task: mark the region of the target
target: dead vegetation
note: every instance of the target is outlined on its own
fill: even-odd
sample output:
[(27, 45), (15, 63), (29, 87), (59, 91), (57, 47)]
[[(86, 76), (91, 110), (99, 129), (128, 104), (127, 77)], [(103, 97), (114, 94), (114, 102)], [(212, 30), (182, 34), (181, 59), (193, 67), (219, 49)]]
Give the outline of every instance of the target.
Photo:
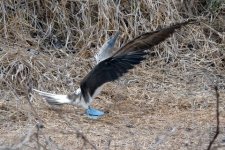
[[(216, 130), (216, 98), (213, 86), (217, 85), (220, 96), (220, 117), (221, 131), (212, 148), (217, 149), (223, 149), (225, 145), (224, 129), (225, 119), (224, 108), (225, 68), (225, 5), (223, 0), (186, 1), (174, 0), (134, 0), (130, 1), (110, 0), (77, 1), (67, 0), (7, 0), (1, 1), (0, 14), (0, 98), (0, 149), (206, 149)], [(118, 81), (107, 86), (94, 102), (94, 106), (110, 113), (99, 120), (90, 120), (83, 115), (83, 110), (73, 106), (65, 106), (58, 108), (51, 108), (37, 95), (28, 92), (30, 87), (50, 92), (63, 93), (72, 92), (76, 90), (81, 80), (90, 70), (94, 65), (94, 55), (109, 36), (119, 30), (121, 34), (116, 47), (121, 46), (131, 39), (142, 33), (164, 27), (176, 22), (181, 22), (189, 18), (198, 18), (199, 23), (187, 26), (180, 30), (170, 38), (155, 48), (148, 60), (144, 62)]]

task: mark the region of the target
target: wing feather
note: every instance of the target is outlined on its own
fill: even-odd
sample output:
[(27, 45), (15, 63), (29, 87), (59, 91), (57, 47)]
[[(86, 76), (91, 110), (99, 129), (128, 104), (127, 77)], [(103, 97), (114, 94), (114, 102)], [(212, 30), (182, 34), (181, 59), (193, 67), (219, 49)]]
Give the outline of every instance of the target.
[(124, 53), (127, 53), (127, 51), (131, 52), (133, 51), (150, 49), (152, 47), (158, 44), (166, 39), (177, 29), (178, 29), (183, 26), (187, 24), (196, 22), (196, 20), (194, 19), (190, 19), (184, 22), (175, 24), (169, 27), (161, 29), (151, 32), (145, 33), (135, 38), (122, 47), (117, 51), (116, 51), (114, 55), (120, 55)]
[(193, 21), (194, 20), (190, 20), (185, 22), (176, 24), (171, 26), (170, 27), (155, 31), (147, 33), (141, 35), (129, 42), (124, 46), (122, 47), (117, 51), (110, 57), (102, 61), (91, 70), (81, 82), (80, 85), (81, 91), (84, 98), (85, 102), (89, 102), (89, 97), (94, 95), (95, 92), (97, 88), (108, 82), (113, 81), (124, 75), (126, 73), (136, 65), (141, 63), (144, 59), (146, 59), (145, 55), (149, 54), (149, 51), (145, 51), (160, 43), (166, 39), (173, 33), (175, 32), (175, 29), (179, 29), (180, 27), (189, 23)]

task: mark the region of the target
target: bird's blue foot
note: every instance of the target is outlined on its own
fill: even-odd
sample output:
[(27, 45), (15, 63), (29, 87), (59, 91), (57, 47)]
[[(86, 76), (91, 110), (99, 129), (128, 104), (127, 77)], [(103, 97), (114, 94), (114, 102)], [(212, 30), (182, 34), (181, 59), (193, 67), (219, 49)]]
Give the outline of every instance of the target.
[(86, 110), (86, 114), (89, 118), (93, 119), (97, 119), (104, 115), (104, 112), (90, 107)]

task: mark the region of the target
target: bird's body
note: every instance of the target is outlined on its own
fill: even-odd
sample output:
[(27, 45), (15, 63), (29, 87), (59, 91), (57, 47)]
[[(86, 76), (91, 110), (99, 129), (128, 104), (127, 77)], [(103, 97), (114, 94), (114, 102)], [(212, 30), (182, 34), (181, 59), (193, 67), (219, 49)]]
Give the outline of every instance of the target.
[(118, 32), (112, 39), (106, 42), (112, 43), (109, 47), (106, 43), (102, 50), (96, 57), (97, 64), (83, 79), (80, 84), (80, 88), (75, 92), (71, 94), (65, 95), (61, 95), (51, 94), (44, 92), (36, 90), (39, 94), (45, 97), (46, 101), (50, 104), (72, 104), (82, 106), (86, 111), (89, 116), (100, 116), (104, 114), (103, 112), (90, 108), (90, 104), (91, 104), (95, 96), (98, 95), (102, 88), (105, 83), (113, 81), (124, 75), (126, 73), (136, 65), (141, 63), (146, 58), (145, 56), (149, 54), (149, 50), (154, 46), (160, 43), (169, 37), (175, 30), (193, 21), (188, 21), (176, 24), (166, 28), (159, 30), (151, 32), (146, 33), (139, 36), (132, 40), (116, 51), (112, 55), (112, 51), (110, 49), (114, 47), (115, 41), (118, 36)]

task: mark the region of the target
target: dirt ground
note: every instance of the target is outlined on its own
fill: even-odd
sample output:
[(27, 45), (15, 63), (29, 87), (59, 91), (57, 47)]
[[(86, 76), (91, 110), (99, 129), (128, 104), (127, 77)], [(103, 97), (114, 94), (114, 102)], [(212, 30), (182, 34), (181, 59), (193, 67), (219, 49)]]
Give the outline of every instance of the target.
[[(215, 91), (212, 85), (201, 82), (202, 76), (198, 76), (189, 84), (184, 75), (185, 73), (169, 77), (174, 72), (170, 69), (166, 72), (162, 72), (162, 69), (156, 66), (141, 65), (117, 82), (107, 84), (100, 95), (96, 99), (93, 104), (94, 107), (104, 110), (107, 114), (103, 117), (97, 120), (93, 120), (86, 117), (83, 110), (74, 106), (65, 106), (53, 108), (48, 105), (41, 97), (36, 94), (32, 94), (32, 104), (37, 114), (35, 114), (27, 102), (26, 97), (18, 97), (17, 101), (2, 99), (0, 105), (1, 120), (0, 123), (0, 135), (1, 133), (0, 143), (3, 149), (11, 148), (28, 149), (96, 149), (179, 149), (206, 149), (216, 130), (216, 100)], [(219, 87), (220, 113), (220, 122), (221, 126), (219, 136), (214, 145), (217, 148), (224, 149), (225, 143), (225, 126), (225, 112), (224, 114), (225, 104), (224, 100), (225, 95), (223, 87)], [(44, 127), (37, 130), (35, 126), (38, 122), (37, 115), (41, 120)], [(24, 142), (23, 146), (19, 145)]]

